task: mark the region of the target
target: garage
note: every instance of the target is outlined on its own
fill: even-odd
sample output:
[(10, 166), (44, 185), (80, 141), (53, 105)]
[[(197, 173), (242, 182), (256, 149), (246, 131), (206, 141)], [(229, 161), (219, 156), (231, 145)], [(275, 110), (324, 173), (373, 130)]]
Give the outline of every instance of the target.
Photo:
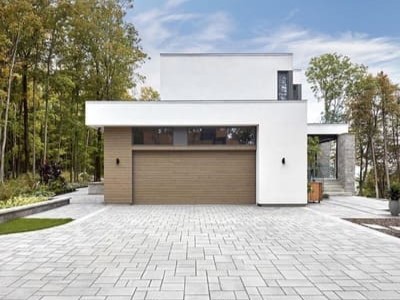
[(228, 150), (210, 151), (206, 150), (192, 151), (161, 151), (133, 151), (133, 204), (256, 204), (256, 159), (255, 150), (246, 150), (240, 151)]

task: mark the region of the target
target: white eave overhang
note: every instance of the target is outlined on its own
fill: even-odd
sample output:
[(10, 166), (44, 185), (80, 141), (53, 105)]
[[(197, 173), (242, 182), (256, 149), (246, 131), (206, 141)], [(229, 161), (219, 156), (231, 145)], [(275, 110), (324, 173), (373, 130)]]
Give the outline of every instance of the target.
[(307, 134), (310, 135), (337, 135), (344, 134), (348, 133), (349, 129), (349, 128), (348, 124), (332, 124), (312, 123), (308, 123), (307, 126)]
[[(196, 100), (190, 101), (183, 100), (175, 101), (86, 101), (85, 125), (96, 128), (102, 127), (137, 126), (195, 126), (199, 125), (204, 126), (232, 126), (236, 125), (249, 126), (255, 126), (261, 124), (267, 124), (270, 118), (285, 118), (285, 110), (289, 106), (298, 111), (300, 115), (306, 115), (306, 101), (295, 100), (291, 101), (261, 100), (234, 100), (222, 101), (218, 100), (210, 101), (204, 100), (200, 101)], [(289, 118), (288, 122), (292, 122)]]

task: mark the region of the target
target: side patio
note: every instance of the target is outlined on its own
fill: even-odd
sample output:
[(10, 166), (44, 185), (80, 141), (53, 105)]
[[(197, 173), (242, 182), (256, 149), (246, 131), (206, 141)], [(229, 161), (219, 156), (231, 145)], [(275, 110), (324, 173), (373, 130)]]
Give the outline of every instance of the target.
[(355, 191), (355, 139), (353, 134), (348, 134), (348, 124), (327, 124), (311, 123), (307, 125), (307, 133), (309, 137), (317, 137), (320, 145), (320, 152), (315, 159), (316, 164), (312, 166), (308, 166), (308, 180), (313, 181), (322, 182), (324, 193), (333, 196), (350, 196), (354, 195)]

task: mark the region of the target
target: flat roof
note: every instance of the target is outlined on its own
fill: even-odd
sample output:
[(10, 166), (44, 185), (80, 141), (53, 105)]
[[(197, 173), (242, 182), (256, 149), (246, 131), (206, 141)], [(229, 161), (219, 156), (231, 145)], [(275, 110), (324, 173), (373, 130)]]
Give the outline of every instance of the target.
[(175, 53), (171, 52), (173, 53), (160, 53), (160, 56), (293, 56), (293, 53), (227, 53), (179, 53)]
[(307, 126), (307, 133), (310, 135), (338, 135), (348, 133), (349, 129), (349, 125), (347, 124), (336, 124), (316, 123), (308, 123)]
[(292, 112), (291, 123), (295, 118), (304, 128), (306, 132), (306, 101), (247, 101), (117, 101), (87, 101), (85, 106), (86, 112), (85, 117), (86, 125), (94, 127), (111, 126), (198, 126), (222, 126), (245, 125), (254, 126), (259, 124), (286, 123), (287, 111)]

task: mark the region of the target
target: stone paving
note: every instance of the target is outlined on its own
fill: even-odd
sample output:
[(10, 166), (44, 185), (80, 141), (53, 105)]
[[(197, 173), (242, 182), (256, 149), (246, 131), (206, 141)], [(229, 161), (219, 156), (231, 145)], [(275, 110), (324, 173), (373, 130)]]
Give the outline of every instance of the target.
[(54, 199), (62, 198), (67, 197), (71, 197), (69, 205), (46, 211), (29, 216), (27, 217), (40, 218), (68, 218), (79, 219), (89, 217), (93, 214), (97, 213), (100, 210), (105, 208), (104, 199), (104, 195), (88, 195), (88, 188), (81, 188), (74, 192), (54, 197)]
[[(78, 215), (78, 220), (62, 226), (34, 232), (0, 236), (0, 299), (78, 299), (82, 300), (109, 299), (185, 299), (189, 300), (218, 299), (266, 299), (306, 300), (329, 299), (400, 299), (400, 240), (361, 226), (350, 223), (309, 207), (305, 208), (219, 205), (153, 206), (104, 205), (97, 203), (80, 205), (93, 205), (94, 212), (77, 213), (80, 207), (69, 206), (52, 211), (54, 216)], [(39, 215), (48, 216), (50, 211)]]
[(384, 199), (376, 199), (363, 197), (353, 196), (331, 196), (330, 199), (324, 200), (319, 204), (311, 204), (307, 206), (312, 209), (332, 216), (336, 216), (342, 218), (380, 218), (391, 217), (390, 213), (388, 209), (388, 201)]

